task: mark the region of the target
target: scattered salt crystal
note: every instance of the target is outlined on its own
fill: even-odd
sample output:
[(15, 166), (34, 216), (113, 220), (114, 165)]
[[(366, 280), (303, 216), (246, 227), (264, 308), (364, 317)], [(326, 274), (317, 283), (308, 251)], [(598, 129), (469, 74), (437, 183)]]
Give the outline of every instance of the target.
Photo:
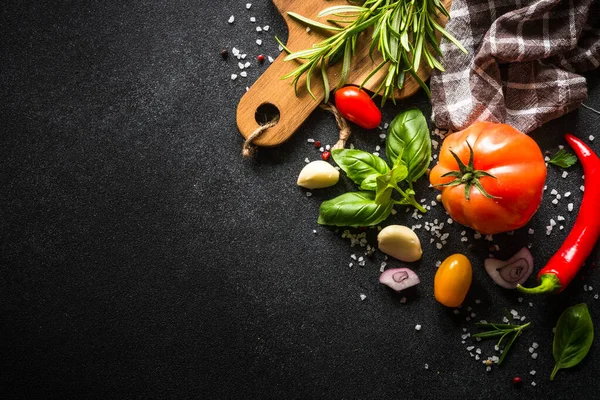
[(250, 9), (252, 5), (251, 3), (247, 3), (246, 5), (246, 9)]
[(561, 195), (559, 194), (557, 194), (556, 197), (557, 200), (560, 200), (561, 199)]
[(556, 189), (551, 189), (553, 190), (549, 193), (552, 195), (557, 195), (558, 193)]
[(231, 76), (231, 80), (233, 80), (237, 79), (238, 75), (236, 74), (232, 74)]
[(532, 381), (531, 384), (532, 386), (536, 386), (536, 382)]
[(479, 355), (475, 355), (475, 360), (480, 360), (480, 356)]
[(590, 135), (589, 138), (590, 141), (592, 141), (596, 138), (592, 135)]
[(481, 302), (481, 300), (480, 299), (476, 299), (475, 302), (476, 304), (480, 304)]
[(316, 234), (318, 232), (315, 230), (313, 230), (313, 234)]
[(565, 193), (564, 194), (565, 199), (566, 198), (570, 196), (571, 194), (571, 192), (567, 192)]
[(599, 297), (599, 296), (600, 295), (596, 294), (592, 297), (597, 300)]
[(240, 76), (245, 77), (247, 77), (247, 73), (246, 71), (242, 71), (240, 74)]
[(262, 40), (261, 39), (257, 39), (256, 42), (257, 45), (262, 45)]
[(550, 226), (554, 226), (556, 225), (556, 221), (554, 219), (550, 219)]
[(458, 309), (454, 309), (453, 312), (456, 316), (457, 315), (459, 314), (459, 310)]
[(531, 346), (532, 348), (537, 349), (539, 346), (537, 342), (533, 342)]
[(550, 157), (549, 156), (545, 156), (544, 159), (546, 162), (550, 161)]
[(316, 141), (314, 139), (310, 138), (306, 140), (308, 141), (306, 142), (310, 143), (314, 143)]
[(270, 56), (268, 56), (268, 61), (271, 63), (273, 63), (274, 59)]
[(511, 308), (510, 313), (514, 316), (518, 315), (518, 312), (516, 310), (512, 309)]
[(364, 294), (360, 294), (360, 297), (361, 301), (365, 300), (367, 296)]
[(538, 355), (537, 353), (533, 353), (531, 356), (532, 359), (537, 359)]
[(310, 160), (307, 158), (305, 158), (304, 162), (305, 160), (305, 163), (310, 163)]
[(492, 368), (490, 367), (492, 366), (487, 366), (486, 368), (486, 372), (490, 372)]
[(531, 353), (534, 353), (535, 349), (532, 347), (531, 347), (527, 350)]
[(569, 203), (567, 207), (568, 211), (571, 212), (573, 211), (573, 203)]
[(259, 26), (257, 26), (256, 29), (257, 32), (262, 32), (262, 28)]
[(420, 331), (422, 326), (419, 324), (418, 324), (415, 326), (415, 330)]
[(406, 297), (402, 297), (400, 301), (401, 304), (405, 304), (407, 302), (407, 298)]
[(311, 30), (311, 28), (310, 27), (306, 27), (306, 32), (310, 32)]
[(263, 31), (267, 31), (271, 28), (269, 27), (271, 26), (267, 25), (263, 27)]
[(228, 23), (232, 24), (235, 20), (235, 18), (232, 14), (228, 20)]
[(254, 23), (255, 21), (256, 23), (256, 18), (254, 17), (252, 17), (251, 16), (250, 21)]
[(584, 186), (582, 185), (581, 184), (580, 189), (583, 193), (584, 189)]
[(558, 204), (558, 200), (557, 199), (553, 199), (552, 202), (552, 204), (557, 205)]
[(383, 134), (379, 134), (379, 136), (381, 139), (385, 139), (386, 138), (386, 134), (382, 133)]
[(441, 243), (436, 243), (436, 248), (438, 249), (442, 249), (442, 247), (443, 247)]
[(562, 176), (562, 178), (566, 178), (568, 176), (568, 172), (567, 171), (563, 171)]
[(474, 234), (474, 239), (479, 239), (481, 238), (481, 234), (477, 232)]
[(558, 221), (563, 221), (566, 219), (562, 216), (560, 214), (557, 218)]

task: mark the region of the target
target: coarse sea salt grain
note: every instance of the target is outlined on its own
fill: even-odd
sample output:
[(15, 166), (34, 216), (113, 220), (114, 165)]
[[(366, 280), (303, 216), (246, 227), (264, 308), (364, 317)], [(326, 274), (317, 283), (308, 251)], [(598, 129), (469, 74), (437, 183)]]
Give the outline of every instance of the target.
[(562, 178), (566, 178), (568, 176), (568, 172), (567, 171), (563, 171), (562, 176)]
[(367, 296), (364, 294), (360, 294), (360, 297), (361, 301), (365, 300)]
[(254, 23), (255, 21), (256, 23), (256, 18), (254, 17), (252, 17), (251, 16), (250, 21)]
[(251, 3), (247, 3), (246, 5), (246, 9), (250, 9), (252, 5)]
[(262, 45), (262, 40), (261, 39), (257, 39), (256, 42), (257, 45)]
[(596, 138), (592, 135), (590, 135), (589, 138), (590, 141), (592, 141)]
[(267, 31), (271, 28), (269, 27), (271, 26), (267, 25), (263, 27), (263, 31)]
[(235, 18), (232, 14), (228, 20), (228, 23), (231, 24), (235, 21)]
[(274, 59), (270, 56), (268, 56), (268, 61), (271, 63), (275, 62), (274, 61)]
[(567, 206), (568, 211), (571, 212), (573, 211), (573, 203), (569, 203)]
[(247, 73), (246, 71), (242, 71), (240, 74), (240, 76), (245, 77), (247, 77)]
[(415, 326), (415, 330), (420, 331), (422, 327), (420, 324), (418, 324)]
[(262, 28), (259, 26), (257, 26), (256, 29), (257, 32), (262, 32)]
[(233, 80), (237, 79), (238, 75), (236, 74), (232, 74), (231, 76), (231, 80)]

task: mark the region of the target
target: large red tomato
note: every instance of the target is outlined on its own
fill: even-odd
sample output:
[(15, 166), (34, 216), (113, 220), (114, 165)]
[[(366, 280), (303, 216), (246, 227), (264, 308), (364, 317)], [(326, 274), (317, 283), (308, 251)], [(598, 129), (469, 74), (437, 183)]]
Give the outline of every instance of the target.
[(466, 129), (449, 135), (445, 138), (440, 151), (438, 164), (430, 172), (430, 183), (442, 191), (442, 202), (446, 210), (455, 221), (470, 227), (483, 234), (492, 234), (514, 230), (524, 226), (537, 210), (541, 202), (546, 175), (546, 166), (541, 150), (533, 139), (508, 125), (488, 122), (477, 122)]

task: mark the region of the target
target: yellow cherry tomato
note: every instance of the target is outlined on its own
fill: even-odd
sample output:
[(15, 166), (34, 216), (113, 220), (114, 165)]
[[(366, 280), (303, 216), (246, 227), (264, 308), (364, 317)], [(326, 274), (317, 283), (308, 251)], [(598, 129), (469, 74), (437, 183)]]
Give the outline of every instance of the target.
[(445, 259), (438, 268), (434, 280), (434, 295), (437, 301), (448, 307), (457, 307), (462, 304), (470, 287), (472, 280), (472, 269), (471, 264), (467, 257), (461, 254), (454, 254)]

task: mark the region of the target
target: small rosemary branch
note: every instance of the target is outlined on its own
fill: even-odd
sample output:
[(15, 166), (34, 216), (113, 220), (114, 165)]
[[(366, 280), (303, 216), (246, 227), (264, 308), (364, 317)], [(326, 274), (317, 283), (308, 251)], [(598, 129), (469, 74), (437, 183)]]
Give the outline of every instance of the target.
[(319, 67), (325, 90), (325, 102), (328, 102), (330, 87), (327, 76), (327, 68), (342, 60), (342, 68), (337, 87), (343, 86), (348, 78), (359, 35), (368, 29), (373, 28), (369, 53), (372, 60), (375, 49), (381, 54), (382, 60), (368, 75), (361, 86), (365, 84), (382, 68), (387, 68), (387, 73), (375, 93), (381, 93), (383, 106), (388, 98), (395, 103), (394, 92), (396, 88), (402, 89), (407, 73), (430, 95), (429, 88), (417, 74), (423, 59), (431, 69), (445, 70), (438, 59), (442, 54), (437, 42), (436, 31), (440, 32), (466, 54), (466, 49), (435, 20), (439, 14), (450, 17), (441, 0), (364, 0), (361, 5), (343, 5), (326, 8), (319, 13), (318, 18), (332, 16), (327, 24), (313, 20), (292, 12), (287, 12), (290, 17), (315, 30), (330, 32), (331, 36), (307, 49), (292, 52), (280, 43), (289, 54), (285, 59), (298, 61), (301, 65), (281, 79), (292, 78), (296, 93), (298, 80), (306, 73), (306, 87), (310, 95), (315, 98), (311, 88), (311, 79), (314, 71)]
[(498, 362), (498, 366), (502, 363), (512, 345), (516, 339), (522, 332), (525, 329), (532, 323), (529, 322), (522, 325), (485, 323), (476, 323), (476, 327), (488, 329), (486, 332), (481, 332), (473, 335), (473, 337), (478, 337), (482, 339), (500, 337), (496, 345), (499, 347), (505, 337), (509, 336), (509, 340), (504, 348)]

